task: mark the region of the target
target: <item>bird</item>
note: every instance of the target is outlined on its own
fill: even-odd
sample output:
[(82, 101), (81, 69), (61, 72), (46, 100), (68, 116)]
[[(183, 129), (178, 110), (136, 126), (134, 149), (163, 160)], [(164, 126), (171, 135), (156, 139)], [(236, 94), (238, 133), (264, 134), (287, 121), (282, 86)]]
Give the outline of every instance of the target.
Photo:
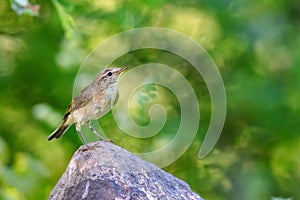
[(112, 68), (107, 68), (100, 72), (95, 79), (76, 96), (71, 102), (67, 108), (63, 120), (57, 128), (52, 132), (48, 138), (48, 142), (49, 141), (55, 138), (59, 138), (66, 133), (67, 130), (74, 124), (75, 124), (77, 132), (82, 142), (87, 146), (89, 146), (83, 136), (81, 130), (81, 125), (87, 124), (92, 131), (98, 138), (100, 141), (104, 140), (97, 132), (93, 127), (91, 123), (92, 120), (96, 120), (100, 118), (110, 111), (113, 105), (117, 102), (118, 98), (118, 91), (117, 86), (119, 78), (121, 73), (129, 67), (118, 68), (114, 67)]

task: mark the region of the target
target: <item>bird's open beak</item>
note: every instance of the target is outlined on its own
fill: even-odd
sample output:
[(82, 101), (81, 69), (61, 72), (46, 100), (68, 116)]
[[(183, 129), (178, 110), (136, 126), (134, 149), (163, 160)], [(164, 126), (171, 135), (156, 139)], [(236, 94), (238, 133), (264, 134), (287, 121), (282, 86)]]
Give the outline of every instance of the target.
[(116, 73), (120, 74), (129, 67), (125, 67), (123, 68), (122, 68)]

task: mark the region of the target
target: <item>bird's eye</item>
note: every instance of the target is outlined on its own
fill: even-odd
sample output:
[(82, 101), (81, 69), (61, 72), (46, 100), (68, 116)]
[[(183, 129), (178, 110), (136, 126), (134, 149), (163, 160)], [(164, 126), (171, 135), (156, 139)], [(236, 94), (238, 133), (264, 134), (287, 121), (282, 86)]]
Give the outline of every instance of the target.
[(112, 72), (108, 72), (107, 75), (110, 76), (112, 75)]

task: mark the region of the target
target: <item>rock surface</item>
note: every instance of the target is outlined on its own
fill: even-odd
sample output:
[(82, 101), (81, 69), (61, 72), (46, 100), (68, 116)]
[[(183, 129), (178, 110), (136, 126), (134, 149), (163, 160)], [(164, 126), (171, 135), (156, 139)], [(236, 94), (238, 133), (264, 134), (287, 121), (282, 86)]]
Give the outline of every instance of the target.
[(96, 200), (96, 199), (107, 200), (140, 199), (138, 200), (159, 199), (163, 200), (166, 199), (203, 199), (198, 195), (190, 190), (189, 185), (170, 174), (167, 173), (156, 166), (121, 148), (109, 142), (97, 142), (88, 144), (95, 148), (87, 150), (85, 146), (81, 146), (74, 154), (66, 170), (50, 194), (49, 199), (54, 200), (60, 199), (71, 200), (81, 199)]

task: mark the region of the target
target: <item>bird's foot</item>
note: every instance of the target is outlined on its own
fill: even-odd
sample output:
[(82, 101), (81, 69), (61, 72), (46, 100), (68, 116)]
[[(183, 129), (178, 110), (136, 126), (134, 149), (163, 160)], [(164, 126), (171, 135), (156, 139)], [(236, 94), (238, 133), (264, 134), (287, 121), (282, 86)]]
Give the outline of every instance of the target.
[(82, 152), (90, 150), (95, 150), (99, 147), (97, 143), (95, 144), (92, 146), (91, 146), (87, 144), (85, 145), (83, 149), (80, 150), (82, 151), (84, 151)]
[(108, 142), (114, 143), (112, 139), (104, 139), (101, 137), (100, 139), (98, 136), (98, 139), (99, 141)]
[(113, 144), (114, 144), (114, 141), (111, 139), (107, 140), (107, 142), (109, 142)]

